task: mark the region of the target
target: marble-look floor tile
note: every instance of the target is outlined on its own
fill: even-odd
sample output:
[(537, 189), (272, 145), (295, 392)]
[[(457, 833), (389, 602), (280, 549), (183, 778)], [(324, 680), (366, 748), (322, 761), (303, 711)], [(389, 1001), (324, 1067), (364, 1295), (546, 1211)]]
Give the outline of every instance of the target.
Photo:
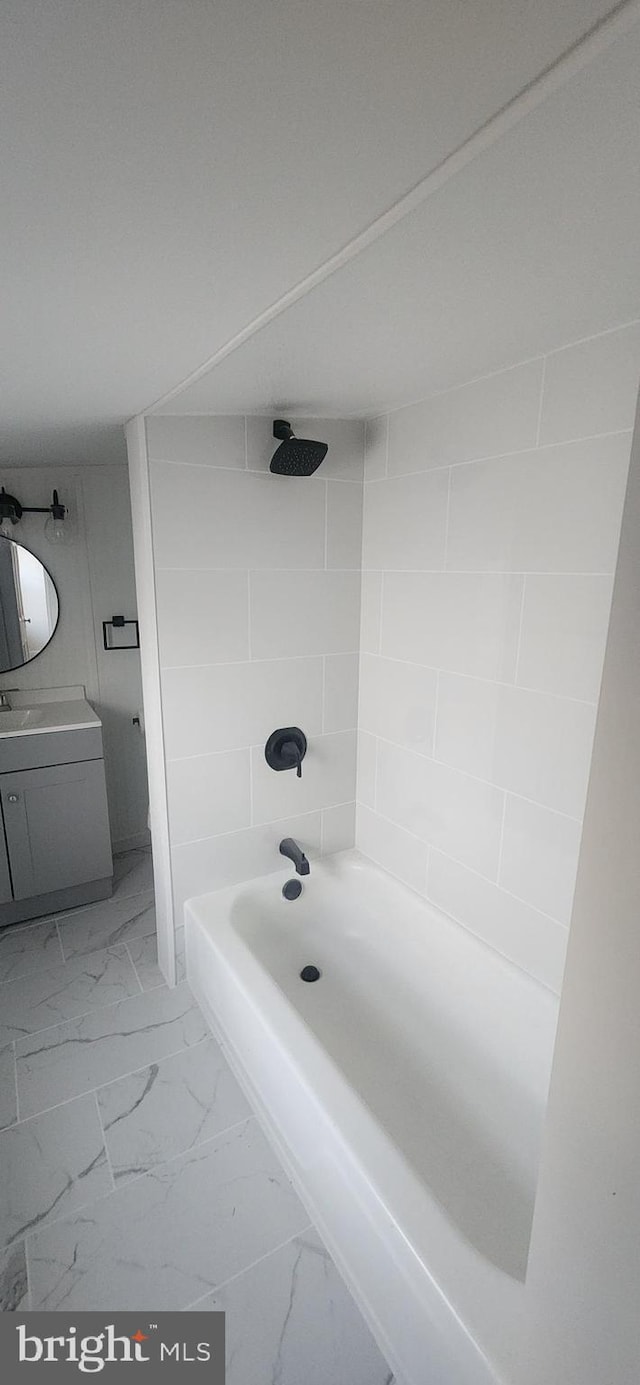
[(120, 1309), (164, 1309), (184, 1307), (307, 1226), (308, 1218), (253, 1118), (244, 1124), (124, 1186), (87, 1209), (36, 1234), (29, 1242), (29, 1267), (33, 1307), (51, 1310)]
[(0, 930), (0, 984), (24, 975), (48, 969), (64, 961), (57, 930), (55, 920), (50, 919), (36, 924), (19, 924)]
[(100, 1089), (98, 1093), (98, 1102), (114, 1177), (117, 1183), (147, 1171), (242, 1121), (252, 1113), (213, 1036), (208, 1036), (202, 1043)]
[(310, 1229), (287, 1243), (194, 1307), (204, 1310), (224, 1310), (226, 1317), (227, 1385), (318, 1385), (392, 1385), (393, 1376), (317, 1233)]
[(153, 989), (166, 983), (158, 965), (157, 956), (157, 941), (155, 933), (143, 937), (132, 939), (126, 944), (141, 986), (144, 991)]
[(185, 980), (186, 974), (186, 952), (185, 931), (184, 926), (176, 929), (175, 938), (176, 971), (177, 981)]
[(153, 868), (151, 848), (145, 848), (115, 855), (113, 861), (114, 870), (113, 885), (113, 899), (119, 899), (153, 889)]
[(201, 1041), (207, 1033), (205, 1021), (187, 985), (183, 984), (171, 990), (164, 988), (135, 996), (118, 1004), (55, 1027), (41, 1034), (19, 1040), (16, 1049), (20, 1110), (22, 1119), (97, 1087)]
[(107, 900), (76, 911), (57, 920), (64, 954), (67, 961), (75, 956), (122, 943), (128, 943), (130, 939), (155, 934), (156, 924), (154, 897), (153, 892), (149, 891), (128, 898)]
[(139, 984), (130, 958), (125, 947), (114, 947), (75, 958), (65, 965), (53, 967), (46, 973), (24, 977), (0, 987), (0, 1043), (6, 1043), (92, 1011), (139, 993)]
[(0, 1256), (0, 1312), (26, 1311), (28, 1304), (28, 1284), (26, 1258), (24, 1244), (19, 1244), (12, 1247), (4, 1254)]
[(16, 1081), (15, 1054), (13, 1043), (0, 1050), (0, 1131), (12, 1125), (17, 1118)]
[(0, 1167), (2, 1171), (0, 1190), (0, 1246), (6, 1247), (51, 1221), (70, 1214), (78, 1208), (110, 1192), (113, 1188), (95, 1098), (91, 1094), (18, 1124), (0, 1134)]

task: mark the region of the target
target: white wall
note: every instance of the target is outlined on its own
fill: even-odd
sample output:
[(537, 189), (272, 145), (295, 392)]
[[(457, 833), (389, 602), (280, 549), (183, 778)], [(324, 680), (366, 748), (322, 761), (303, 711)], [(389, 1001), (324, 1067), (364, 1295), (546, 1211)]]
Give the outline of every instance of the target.
[[(163, 738), (176, 927), (181, 926), (185, 898), (278, 868), (278, 841), (292, 834), (310, 856), (353, 845), (359, 625), (363, 450), (363, 424), (330, 420), (296, 420), (296, 432), (328, 441), (330, 452), (317, 476), (303, 479), (273, 476), (267, 468), (274, 449), (271, 418), (157, 416), (146, 420), (153, 552), (148, 587), (153, 584), (159, 648)], [(264, 745), (272, 729), (300, 725), (309, 740), (301, 781), (292, 773), (275, 773), (265, 764)], [(133, 437), (129, 438), (137, 491), (141, 459), (133, 460)], [(136, 543), (141, 535), (143, 500), (136, 524)]]
[(545, 983), (559, 990), (567, 940), (640, 366), (640, 323), (572, 345), (371, 422), (367, 427), (363, 547), (362, 645), (360, 687), (357, 845), (365, 852)]
[(640, 432), (637, 427), (623, 522), (564, 984), (527, 1281), (527, 1326), (517, 1385), (604, 1385), (637, 1385), (640, 1363), (640, 1185), (638, 1174), (640, 1159), (640, 852)]
[(136, 616), (136, 599), (127, 469), (122, 466), (89, 466), (85, 467), (24, 467), (1, 470), (0, 482), (25, 505), (49, 504), (54, 485), (71, 511), (76, 532), (73, 547), (52, 547), (44, 537), (45, 515), (25, 515), (16, 530), (16, 538), (39, 557), (51, 573), (58, 590), (60, 605), (59, 625), (51, 643), (38, 657), (22, 668), (0, 676), (0, 688), (38, 689), (82, 684), (102, 719), (112, 841), (116, 850), (147, 842), (147, 790), (144, 739), (131, 722), (142, 706), (139, 651), (106, 653), (102, 643), (102, 621), (116, 614)]

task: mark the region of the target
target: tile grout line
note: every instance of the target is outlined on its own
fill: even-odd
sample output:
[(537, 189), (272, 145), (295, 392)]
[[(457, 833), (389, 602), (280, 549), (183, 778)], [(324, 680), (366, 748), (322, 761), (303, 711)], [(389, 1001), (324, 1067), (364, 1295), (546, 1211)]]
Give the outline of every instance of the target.
[[(136, 1076), (142, 1073), (155, 1063), (159, 1064), (169, 1059), (176, 1057), (193, 1049), (197, 1049), (209, 1039), (214, 1037), (209, 1030), (206, 1035), (195, 1044), (184, 1046), (136, 1068), (128, 1071), (99, 1084), (92, 1088), (85, 1089), (51, 1106), (46, 1107), (22, 1119), (19, 1124), (23, 1125), (62, 1106), (66, 1106), (86, 1096), (99, 1093), (102, 1089)], [(221, 1045), (217, 1045), (222, 1050)]]
[[(139, 999), (139, 993), (135, 992), (131, 995), (122, 997), (118, 1000), (112, 1001), (76, 1015), (71, 1016), (66, 1019), (59, 1019), (41, 1029), (20, 1035), (17, 1039), (10, 1041), (16, 1044), (33, 1040), (44, 1034), (49, 1033), (54, 1029), (69, 1024), (73, 1024), (96, 1015), (103, 1014), (119, 1005), (124, 1004), (130, 1001)], [(94, 954), (80, 954), (89, 956)], [(118, 946), (125, 947), (124, 943)], [(163, 987), (157, 987), (156, 991)]]
[[(470, 771), (448, 763), (426, 753), (393, 741), (377, 732), (366, 732), (381, 743), (390, 746), (427, 763), (436, 765), (449, 771), (453, 774), (460, 776), (491, 789), (498, 793), (506, 793), (535, 807), (554, 814), (582, 826), (582, 816), (578, 816), (534, 799), (504, 784), (500, 784), (475, 774)], [(367, 731), (363, 726), (362, 730)]]
[[(454, 856), (450, 853), (418, 836), (412, 831), (376, 809), (372, 809), (369, 804), (359, 803), (366, 811), (373, 812), (384, 822), (407, 835), (410, 839), (428, 847), (431, 853), (435, 852), (459, 868), (471, 874), (532, 911), (568, 933), (569, 925), (506, 887), (467, 863)], [(401, 879), (388, 866), (380, 864), (376, 859), (375, 863), (397, 879)], [(431, 900), (437, 908), (442, 907)], [(361, 853), (366, 856), (368, 852)]]
[[(235, 1130), (252, 1122), (257, 1122), (252, 1112), (248, 1117), (217, 1133), (196, 1145), (190, 1147), (177, 1153), (146, 1170), (118, 1184), (114, 1183), (114, 1188), (80, 1205), (67, 1214), (42, 1223), (25, 1234), (25, 1245), (52, 1226), (67, 1222), (72, 1222), (78, 1215), (116, 1195), (123, 1189), (127, 1188), (145, 1178), (152, 1177), (178, 1161), (210, 1144)], [(100, 1130), (104, 1129), (100, 1120)]]
[(405, 471), (394, 472), (385, 477), (370, 477), (367, 484), (378, 485), (385, 480), (394, 481), (409, 477), (434, 473), (449, 469), (472, 466), (477, 466), (496, 461), (505, 461), (512, 457), (519, 457), (538, 452), (550, 451), (554, 449), (574, 447), (582, 443), (601, 441), (605, 439), (626, 436), (631, 440), (633, 432), (632, 425), (621, 428), (607, 430), (601, 433), (593, 433), (546, 443), (532, 443), (527, 447), (513, 448), (505, 452), (492, 452), (458, 460), (449, 460)]
[(316, 1231), (314, 1223), (310, 1221), (301, 1229), (297, 1231), (285, 1240), (266, 1252), (241, 1270), (224, 1280), (217, 1283), (214, 1287), (185, 1307), (182, 1311), (190, 1311), (207, 1298), (216, 1294), (241, 1277), (300, 1237), (311, 1231)]

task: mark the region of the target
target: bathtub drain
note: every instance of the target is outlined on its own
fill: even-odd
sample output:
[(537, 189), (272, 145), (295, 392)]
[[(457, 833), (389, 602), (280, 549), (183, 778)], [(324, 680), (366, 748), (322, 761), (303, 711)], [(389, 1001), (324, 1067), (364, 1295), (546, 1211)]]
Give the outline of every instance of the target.
[(313, 965), (305, 965), (300, 972), (300, 978), (306, 982), (314, 982), (320, 979), (321, 974), (318, 968)]

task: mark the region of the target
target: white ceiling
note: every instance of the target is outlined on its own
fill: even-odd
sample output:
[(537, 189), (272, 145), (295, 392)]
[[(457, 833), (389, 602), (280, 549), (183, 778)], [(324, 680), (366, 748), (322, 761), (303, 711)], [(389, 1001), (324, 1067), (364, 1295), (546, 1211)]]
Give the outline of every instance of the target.
[[(102, 461), (122, 455), (122, 422), (179, 383), (255, 317), (379, 216), (612, 7), (606, 0), (294, 0), (3, 0), (0, 18), (0, 76), (4, 154), (0, 271), (2, 379), (0, 455), (5, 462)], [(329, 302), (339, 282), (337, 276), (325, 283), (327, 309), (318, 309), (320, 289), (305, 302), (324, 332), (309, 349), (308, 327), (296, 328), (308, 354), (303, 381), (262, 361), (259, 385), (249, 400), (245, 372), (242, 409), (282, 396), (306, 408), (322, 362), (327, 373), (315, 388), (330, 408), (383, 399), (365, 364), (348, 387), (343, 369), (331, 372), (336, 318)], [(474, 277), (472, 248), (455, 216), (469, 218), (470, 205), (458, 180), (423, 209), (440, 256), (438, 276), (423, 275), (415, 304), (430, 317), (430, 359), (439, 359), (440, 300), (467, 277), (459, 337), (481, 290)], [(489, 214), (504, 192), (487, 155), (464, 175), (476, 188), (471, 214), (479, 235), (490, 235)], [(391, 243), (375, 274), (397, 275), (399, 298), (391, 325), (402, 336), (403, 304), (412, 302), (412, 286)], [(383, 345), (373, 302), (371, 322), (360, 319), (347, 358), (355, 366), (370, 329)], [(413, 217), (392, 234), (417, 235), (424, 270), (425, 231)], [(367, 283), (367, 257), (384, 251), (386, 237), (351, 266)], [(408, 337), (421, 350), (426, 332), (416, 320)], [(503, 253), (514, 255), (506, 206)]]
[(365, 415), (406, 404), (616, 324), (640, 318), (640, 179), (638, 175), (640, 147), (640, 24), (387, 233), (264, 328), (166, 406), (165, 412), (254, 412), (281, 415)]

